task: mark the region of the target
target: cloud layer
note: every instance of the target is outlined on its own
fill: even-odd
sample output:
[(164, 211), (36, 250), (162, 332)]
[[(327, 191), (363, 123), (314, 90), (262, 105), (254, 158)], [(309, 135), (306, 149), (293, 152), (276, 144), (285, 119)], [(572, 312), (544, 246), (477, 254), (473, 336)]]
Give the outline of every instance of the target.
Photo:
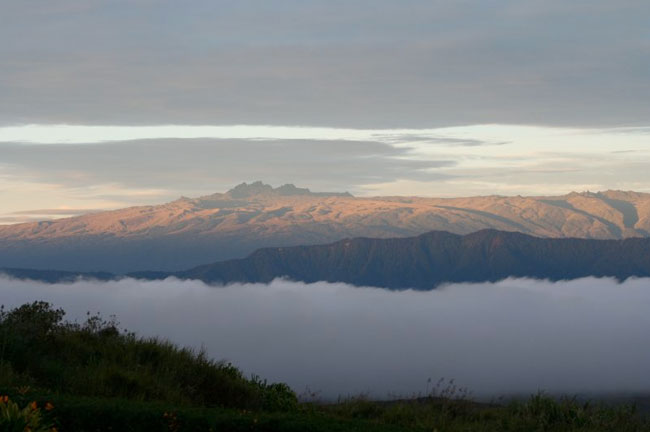
[(45, 285), (33, 282), (0, 279), (0, 297), (5, 305), (14, 306), (42, 298), (67, 309), (70, 318), (83, 319), (86, 311), (116, 314), (124, 326), (143, 335), (158, 335), (192, 347), (204, 346), (213, 357), (230, 360), (249, 373), (256, 373), (271, 380), (288, 382), (296, 391), (319, 390), (324, 398), (368, 392), (377, 397), (386, 397), (389, 393), (406, 395), (426, 391), (427, 379), (452, 378), (481, 397), (535, 391), (596, 393), (650, 391), (650, 347), (646, 341), (650, 322), (650, 280), (630, 280), (622, 285), (607, 279), (587, 279), (556, 283), (526, 280), (507, 280), (494, 284), (454, 285), (430, 292), (398, 292), (325, 283), (307, 285), (278, 280), (268, 285), (234, 285), (223, 288), (209, 287), (194, 281), (143, 282), (131, 280), (103, 283), (83, 281), (67, 285)]
[(647, 20), (650, 6), (643, 0), (568, 2), (557, 0), (537, 0), (524, 3), (507, 0), (447, 2), (368, 0), (347, 2), (279, 0), (271, 4), (260, 0), (232, 1), (197, 0), (190, 6), (173, 1), (57, 1), (40, 0), (7, 4), (0, 19), (0, 39), (13, 42), (0, 46), (0, 92), (4, 106), (0, 114), (1, 124), (44, 122), (123, 124), (191, 123), (196, 124), (290, 124), (365, 127), (424, 127), (492, 122), (592, 126), (637, 124), (648, 119), (649, 79)]

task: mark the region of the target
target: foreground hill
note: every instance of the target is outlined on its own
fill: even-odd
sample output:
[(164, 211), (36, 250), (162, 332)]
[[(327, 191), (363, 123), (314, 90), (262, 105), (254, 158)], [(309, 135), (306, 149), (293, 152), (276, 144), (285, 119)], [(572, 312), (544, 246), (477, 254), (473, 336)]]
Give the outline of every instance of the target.
[(555, 197), (513, 197), (493, 196), (466, 198), (374, 197), (354, 197), (346, 193), (316, 193), (290, 185), (276, 188), (257, 182), (240, 185), (229, 191), (194, 199), (183, 198), (164, 205), (135, 207), (43, 222), (0, 226), (0, 267), (21, 267), (81, 271), (109, 271), (119, 273), (143, 270), (175, 271), (205, 263), (243, 257), (262, 247), (318, 244), (359, 236), (381, 238), (414, 236), (432, 230), (441, 230), (464, 235), (483, 229), (515, 231), (542, 237), (557, 238), (615, 239), (650, 236), (650, 194), (614, 191), (595, 193), (576, 193)]
[[(590, 276), (625, 278), (650, 276), (650, 238), (631, 238), (620, 240), (605, 240), (562, 238), (539, 238), (519, 233), (483, 230), (465, 236), (439, 231), (430, 232), (416, 237), (383, 239), (363, 238), (348, 239), (324, 245), (267, 248), (261, 249), (242, 259), (228, 260), (177, 272), (135, 272), (127, 275), (141, 279), (163, 279), (169, 277), (201, 280), (211, 284), (244, 283), (266, 283), (280, 277), (309, 283), (319, 281), (340, 282), (361, 286), (370, 286), (394, 289), (432, 289), (443, 283), (498, 281), (510, 277), (520, 277), (555, 280), (572, 279)], [(18, 278), (39, 280), (46, 282), (69, 282), (81, 277), (106, 280), (120, 277), (111, 274), (7, 269), (4, 273)]]

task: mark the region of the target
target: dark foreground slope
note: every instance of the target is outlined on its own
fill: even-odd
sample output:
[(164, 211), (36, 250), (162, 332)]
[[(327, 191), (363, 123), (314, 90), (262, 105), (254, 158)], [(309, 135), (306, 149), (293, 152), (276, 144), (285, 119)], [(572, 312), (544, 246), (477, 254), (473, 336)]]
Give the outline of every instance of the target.
[(474, 282), (495, 281), (510, 277), (525, 277), (555, 280), (579, 278), (588, 276), (624, 278), (650, 276), (650, 239), (634, 238), (619, 240), (555, 239), (533, 237), (518, 233), (484, 230), (464, 236), (443, 232), (432, 232), (410, 238), (378, 239), (360, 238), (341, 241), (327, 245), (260, 249), (244, 259), (221, 262), (173, 274), (183, 279), (198, 279), (211, 283), (250, 282), (268, 282), (279, 276), (306, 282), (327, 281), (399, 289), (411, 288), (430, 289), (447, 282)]

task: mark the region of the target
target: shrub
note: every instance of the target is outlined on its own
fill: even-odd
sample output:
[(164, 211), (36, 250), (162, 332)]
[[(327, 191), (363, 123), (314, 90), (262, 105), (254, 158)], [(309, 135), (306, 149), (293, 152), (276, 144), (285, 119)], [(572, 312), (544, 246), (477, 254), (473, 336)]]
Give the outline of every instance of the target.
[(8, 396), (0, 396), (0, 429), (4, 432), (53, 432), (57, 430), (44, 419), (41, 410), (36, 402), (31, 402), (22, 408), (15, 402), (10, 400)]
[(133, 400), (156, 400), (188, 405), (277, 410), (291, 410), (297, 406), (296, 395), (285, 384), (269, 384), (256, 377), (248, 379), (233, 365), (209, 359), (205, 352), (182, 348), (156, 338), (142, 338), (120, 329), (115, 319), (104, 320), (99, 316), (91, 316), (82, 324), (64, 322), (64, 311), (44, 302), (34, 302), (9, 311), (0, 310), (0, 372), (7, 372), (6, 377), (0, 377), (0, 384), (10, 385), (18, 381), (53, 391), (86, 396), (121, 397)]

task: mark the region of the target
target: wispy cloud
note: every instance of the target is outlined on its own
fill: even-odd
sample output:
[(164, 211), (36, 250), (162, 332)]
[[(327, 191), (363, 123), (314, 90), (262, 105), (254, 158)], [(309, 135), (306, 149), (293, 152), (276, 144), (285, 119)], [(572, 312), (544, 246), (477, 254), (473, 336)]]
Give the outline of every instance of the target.
[(74, 215), (78, 214), (87, 213), (97, 212), (99, 209), (80, 209), (59, 208), (55, 209), (41, 209), (21, 211), (14, 212), (11, 214), (18, 215), (28, 216), (39, 215)]
[[(457, 164), (454, 160), (446, 158), (420, 158), (408, 157), (413, 149), (376, 142), (329, 140), (213, 140), (209, 139), (177, 140), (168, 139), (100, 143), (90, 146), (83, 144), (0, 144), (3, 160), (0, 169), (7, 187), (1, 191), (5, 203), (17, 202), (6, 208), (20, 212), (18, 199), (24, 196), (25, 182), (57, 182), (65, 193), (75, 198), (73, 205), (65, 197), (52, 205), (85, 206), (78, 201), (85, 196), (90, 199), (114, 202), (148, 203), (174, 199), (182, 195), (203, 195), (225, 190), (243, 181), (260, 179), (273, 184), (294, 183), (311, 187), (316, 190), (355, 190), (357, 184), (391, 182), (398, 178), (405, 178), (435, 181), (447, 176), (442, 170)], [(32, 189), (30, 194), (34, 203), (41, 202), (35, 198), (40, 194)], [(13, 182), (17, 187), (11, 188)]]
[(493, 142), (472, 138), (460, 138), (445, 136), (442, 131), (446, 133), (453, 132), (454, 129), (365, 129), (293, 126), (249, 125), (227, 125), (223, 126), (205, 125), (101, 126), (95, 125), (32, 124), (0, 127), (0, 143), (5, 142), (48, 144), (90, 144), (117, 141), (150, 140), (155, 139), (196, 139), (201, 138), (255, 140), (322, 140), (345, 141), (373, 141), (385, 143), (415, 143), (419, 142), (467, 146), (488, 145), (499, 145), (505, 142)]

